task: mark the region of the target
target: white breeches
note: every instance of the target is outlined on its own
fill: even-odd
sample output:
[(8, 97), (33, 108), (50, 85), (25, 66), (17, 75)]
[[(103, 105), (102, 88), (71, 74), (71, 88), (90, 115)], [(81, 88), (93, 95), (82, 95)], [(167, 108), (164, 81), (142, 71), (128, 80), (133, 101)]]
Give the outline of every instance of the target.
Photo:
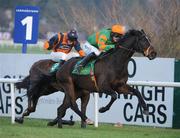
[(87, 54), (85, 55), (87, 55), (93, 52), (98, 56), (101, 52), (95, 47), (91, 45), (87, 40), (82, 46), (83, 51)]
[(71, 53), (71, 52), (67, 54), (62, 52), (51, 52), (51, 54), (50, 55), (52, 60), (56, 62), (59, 62), (61, 60), (65, 60), (66, 61), (71, 58), (74, 57), (76, 57), (80, 55), (77, 53)]

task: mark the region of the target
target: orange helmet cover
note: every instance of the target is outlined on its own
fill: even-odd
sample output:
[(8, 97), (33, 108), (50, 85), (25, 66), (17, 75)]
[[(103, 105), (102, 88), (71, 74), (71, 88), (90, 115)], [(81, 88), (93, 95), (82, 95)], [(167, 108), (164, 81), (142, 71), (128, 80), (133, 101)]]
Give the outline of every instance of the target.
[(125, 34), (125, 26), (123, 26), (119, 24), (116, 24), (112, 26), (112, 31), (113, 33), (117, 33), (122, 35)]

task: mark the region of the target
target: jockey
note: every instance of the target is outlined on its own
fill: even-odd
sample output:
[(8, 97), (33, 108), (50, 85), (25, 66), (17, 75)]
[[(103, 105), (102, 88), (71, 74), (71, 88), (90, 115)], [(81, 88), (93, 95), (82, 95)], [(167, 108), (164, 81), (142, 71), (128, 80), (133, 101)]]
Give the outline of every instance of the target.
[(119, 24), (116, 24), (111, 27), (112, 28), (107, 29), (103, 29), (98, 32), (94, 33), (95, 34), (90, 35), (85, 43), (82, 47), (82, 48), (88, 56), (84, 57), (82, 61), (79, 65), (77, 69), (79, 72), (91, 59), (95, 59), (101, 52), (105, 52), (111, 49), (111, 48), (115, 48), (115, 44), (120, 40), (125, 33), (125, 26), (123, 26)]
[(76, 30), (71, 30), (67, 33), (63, 33), (59, 32), (59, 33), (55, 35), (47, 41), (44, 44), (44, 48), (48, 50), (52, 50), (51, 54), (53, 62), (54, 61), (59, 63), (54, 64), (50, 70), (50, 73), (52, 73), (56, 72), (63, 63), (67, 60), (73, 56), (69, 55), (70, 52), (73, 47), (74, 47), (77, 52), (78, 52), (81, 57), (85, 56), (85, 54), (83, 50), (81, 49), (80, 44), (78, 40), (78, 36)]

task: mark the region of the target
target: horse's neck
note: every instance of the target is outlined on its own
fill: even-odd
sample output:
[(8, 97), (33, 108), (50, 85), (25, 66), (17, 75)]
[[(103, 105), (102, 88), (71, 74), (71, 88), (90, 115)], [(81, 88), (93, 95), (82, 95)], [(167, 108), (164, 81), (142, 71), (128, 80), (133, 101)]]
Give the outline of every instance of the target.
[(131, 57), (133, 56), (134, 52), (130, 51), (126, 49), (121, 49), (123, 48), (119, 49), (118, 48), (117, 52), (115, 52), (114, 56), (113, 54), (111, 58), (112, 58), (113, 63), (117, 63), (116, 64), (112, 64), (116, 66), (121, 65), (124, 63), (128, 62)]
[(111, 53), (108, 57), (107, 55), (106, 61), (108, 65), (109, 64), (112, 68), (110, 69), (115, 70), (117, 71), (115, 72), (119, 71), (117, 72), (121, 71), (122, 68), (126, 68), (128, 64), (128, 62), (134, 53), (135, 52), (130, 51), (126, 49), (124, 49), (120, 48), (122, 49), (117, 49), (117, 51), (115, 51), (112, 55)]
[(117, 48), (115, 52), (110, 56), (110, 58), (112, 61), (113, 66), (117, 67), (120, 66), (124, 65), (125, 67), (128, 63), (128, 62), (133, 55), (134, 53), (133, 48), (136, 43), (135, 44), (136, 40), (136, 37), (135, 36), (131, 36), (127, 38), (129, 39), (127, 40), (123, 43), (124, 47), (122, 46), (121, 48)]
[(123, 68), (126, 68), (128, 64), (128, 62), (133, 55), (134, 53), (134, 51), (132, 51), (132, 47), (134, 46), (136, 39), (134, 36), (129, 36), (128, 39), (124, 40), (124, 42), (122, 42), (122, 45), (124, 45), (124, 49), (123, 47), (119, 48), (113, 49), (115, 51), (111, 51), (113, 52), (107, 54), (105, 58), (102, 58), (102, 59), (106, 65), (111, 66), (113, 67), (111, 69), (119, 71)]

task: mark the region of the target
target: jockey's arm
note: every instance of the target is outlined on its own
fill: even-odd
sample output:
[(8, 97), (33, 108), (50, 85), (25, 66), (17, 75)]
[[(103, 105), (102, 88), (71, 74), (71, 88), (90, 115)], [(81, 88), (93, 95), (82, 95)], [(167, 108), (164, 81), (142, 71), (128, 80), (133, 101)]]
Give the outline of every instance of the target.
[(59, 39), (59, 34), (57, 34), (55, 35), (48, 40), (50, 41), (46, 41), (44, 44), (44, 48), (48, 50), (51, 50), (54, 46), (55, 45), (58, 43)]
[(78, 52), (81, 57), (84, 57), (85, 56), (85, 52), (81, 49), (80, 44), (78, 41), (76, 42), (74, 47), (77, 52)]
[(98, 46), (101, 52), (102, 51), (108, 51), (110, 49), (115, 48), (115, 45), (108, 45), (106, 44), (107, 40), (107, 37), (105, 35), (101, 35), (98, 40)]

